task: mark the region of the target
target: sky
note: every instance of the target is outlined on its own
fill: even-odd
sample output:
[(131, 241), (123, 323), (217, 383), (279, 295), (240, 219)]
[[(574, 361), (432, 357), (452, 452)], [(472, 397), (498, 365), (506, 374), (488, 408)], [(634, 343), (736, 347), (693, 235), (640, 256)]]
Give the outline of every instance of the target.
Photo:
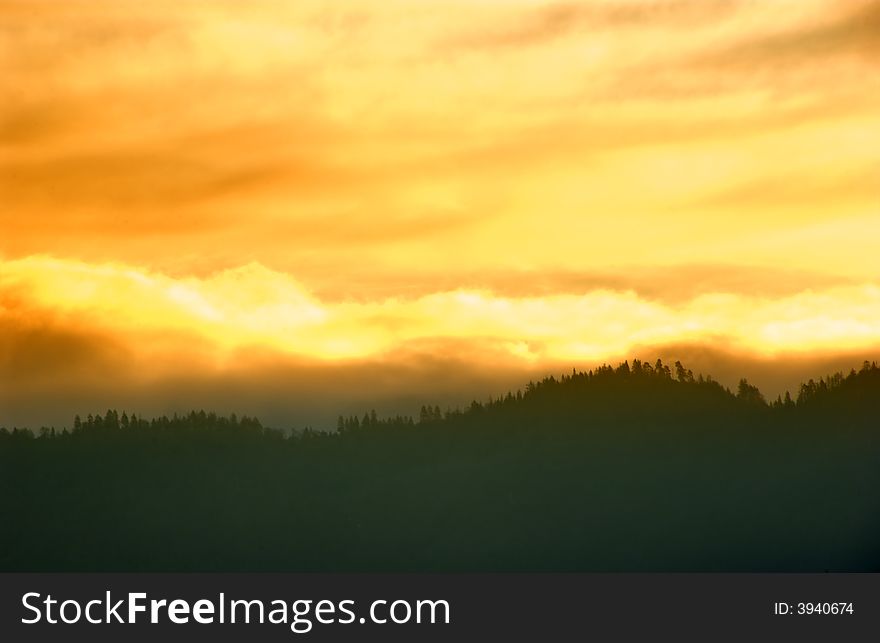
[(154, 414), (201, 407), (255, 414), (281, 425), (331, 424), (337, 410), (416, 413), (422, 401), (454, 405), (523, 385), (528, 378), (633, 357), (689, 360), (704, 372), (735, 378), (744, 373), (773, 395), (806, 378), (880, 357), (880, 3), (875, 0), (596, 0), (568, 3), (527, 0), (353, 0), (348, 2), (192, 0), (3, 0), (0, 11), (0, 425), (70, 424), (71, 415), (116, 406)]

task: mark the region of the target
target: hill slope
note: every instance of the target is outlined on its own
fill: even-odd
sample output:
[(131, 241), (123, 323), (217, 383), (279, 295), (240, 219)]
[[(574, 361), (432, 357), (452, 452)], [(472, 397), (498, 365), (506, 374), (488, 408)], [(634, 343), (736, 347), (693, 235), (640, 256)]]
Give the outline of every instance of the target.
[(880, 369), (868, 363), (860, 371), (805, 384), (795, 399), (766, 404), (758, 391), (742, 381), (736, 394), (683, 368), (636, 362), (530, 383), (525, 391), (449, 413), (425, 406), (419, 418), (340, 418), (338, 432), (307, 432), (288, 438), (250, 418), (223, 418), (201, 412), (149, 421), (114, 412), (77, 421), (72, 432), (0, 430), (0, 510), (5, 519), (0, 534), (0, 570), (585, 570), (600, 571), (651, 570), (880, 570)]

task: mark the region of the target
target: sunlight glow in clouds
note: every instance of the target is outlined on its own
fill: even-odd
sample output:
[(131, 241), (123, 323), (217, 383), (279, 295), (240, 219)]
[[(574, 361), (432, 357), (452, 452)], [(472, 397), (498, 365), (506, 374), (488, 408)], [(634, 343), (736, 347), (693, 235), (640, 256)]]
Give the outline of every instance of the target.
[(27, 292), (29, 304), (40, 310), (50, 310), (72, 324), (83, 324), (135, 339), (142, 333), (189, 334), (209, 342), (217, 352), (262, 347), (318, 359), (347, 359), (382, 356), (405, 344), (434, 339), (470, 340), (502, 347), (510, 358), (529, 361), (592, 360), (623, 354), (639, 346), (723, 341), (727, 346), (767, 354), (795, 350), (844, 349), (880, 342), (880, 288), (870, 285), (848, 285), (770, 299), (740, 294), (709, 293), (672, 305), (643, 298), (631, 291), (597, 290), (580, 295), (558, 295), (539, 297), (503, 297), (490, 292), (459, 290), (371, 302), (319, 302), (288, 276), (254, 264), (200, 278), (175, 278), (115, 264), (96, 265), (41, 257), (4, 262), (0, 280), (0, 292)]
[(628, 351), (694, 344), (760, 358), (874, 350), (880, 341), (880, 262), (880, 2), (876, 0), (421, 0), (296, 0), (7, 0), (0, 8), (0, 376), (46, 383), (35, 406), (65, 387), (73, 375), (47, 377), (70, 354), (110, 381), (108, 354), (142, 357), (137, 372), (158, 375), (148, 358), (160, 353), (185, 376), (199, 363), (234, 370), (243, 350), (343, 365), (359, 360), (403, 363), (447, 356), (492, 369), (500, 361), (540, 368), (633, 356)]

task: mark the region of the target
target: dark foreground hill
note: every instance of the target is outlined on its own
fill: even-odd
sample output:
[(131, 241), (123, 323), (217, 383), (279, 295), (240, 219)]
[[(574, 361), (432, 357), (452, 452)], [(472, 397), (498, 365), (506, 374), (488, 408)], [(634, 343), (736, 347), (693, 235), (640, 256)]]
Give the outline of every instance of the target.
[(72, 431), (0, 431), (0, 570), (604, 570), (805, 570), (880, 570), (880, 368), (866, 363), (861, 371), (805, 384), (795, 398), (767, 404), (757, 390), (743, 381), (735, 394), (682, 368), (635, 363), (531, 383), (525, 391), (452, 413), (424, 407), (419, 419), (340, 418), (338, 432), (306, 432), (288, 437), (249, 418), (224, 418), (202, 412), (150, 421), (114, 412), (77, 421)]

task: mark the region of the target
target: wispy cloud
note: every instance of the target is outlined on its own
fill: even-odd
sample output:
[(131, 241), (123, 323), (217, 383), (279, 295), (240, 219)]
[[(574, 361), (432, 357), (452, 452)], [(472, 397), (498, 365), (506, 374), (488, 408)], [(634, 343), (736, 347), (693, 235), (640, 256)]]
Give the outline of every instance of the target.
[(798, 28), (779, 28), (777, 32), (756, 37), (745, 35), (729, 46), (704, 57), (701, 62), (710, 68), (745, 66), (752, 70), (775, 66), (811, 64), (817, 61), (826, 63), (830, 57), (855, 55), (876, 66), (877, 53), (880, 49), (880, 3), (875, 0), (840, 3), (849, 9), (842, 16), (836, 12), (834, 17), (811, 22)]
[(634, 28), (647, 26), (680, 29), (685, 29), (706, 21), (722, 19), (738, 8), (739, 0), (657, 0), (642, 2), (607, 3), (554, 3), (521, 9), (512, 18), (502, 11), (493, 12), (502, 20), (503, 25), (477, 31), (474, 27), (458, 36), (442, 41), (439, 46), (441, 50), (522, 48), (539, 45), (576, 34), (587, 36), (592, 32), (601, 30)]

